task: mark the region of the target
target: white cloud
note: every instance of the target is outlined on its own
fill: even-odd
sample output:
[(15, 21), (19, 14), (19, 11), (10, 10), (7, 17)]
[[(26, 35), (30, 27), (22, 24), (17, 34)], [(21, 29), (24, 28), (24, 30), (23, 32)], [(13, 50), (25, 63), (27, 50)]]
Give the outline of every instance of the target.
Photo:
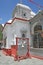
[(4, 24), (1, 25), (4, 27)]

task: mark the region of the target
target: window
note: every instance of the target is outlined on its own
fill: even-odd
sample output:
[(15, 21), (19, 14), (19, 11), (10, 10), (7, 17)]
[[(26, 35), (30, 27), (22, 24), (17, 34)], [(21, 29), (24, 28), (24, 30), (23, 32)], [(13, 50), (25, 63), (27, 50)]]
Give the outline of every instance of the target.
[(6, 47), (6, 42), (7, 36), (4, 40), (4, 47)]
[(22, 14), (25, 16), (26, 16), (26, 13)]
[(25, 36), (24, 32), (22, 35), (23, 39)]
[(21, 32), (21, 37), (25, 38), (27, 33), (27, 30), (23, 28), (19, 31)]
[(27, 18), (27, 13), (26, 12), (22, 10), (22, 17)]

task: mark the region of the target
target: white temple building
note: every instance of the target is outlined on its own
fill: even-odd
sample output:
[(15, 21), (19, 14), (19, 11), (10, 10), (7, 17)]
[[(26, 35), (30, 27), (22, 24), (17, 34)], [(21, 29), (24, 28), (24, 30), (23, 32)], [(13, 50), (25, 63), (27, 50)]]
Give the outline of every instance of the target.
[[(29, 38), (29, 44), (31, 44), (31, 40), (30, 29), (30, 22), (29, 24), (31, 17), (32, 19), (35, 15), (35, 13), (30, 9), (31, 8), (27, 6), (22, 4), (17, 4), (13, 12), (12, 19), (13, 20), (10, 20), (6, 23), (5, 23), (3, 31), (3, 39), (6, 40), (6, 44), (4, 43), (5, 48), (11, 48), (11, 45), (15, 45), (16, 44), (14, 40), (17, 38), (15, 37), (22, 37), (23, 33), (25, 37), (25, 38)], [(14, 42), (13, 43), (13, 41), (14, 41)]]
[[(29, 44), (31, 46), (32, 43), (31, 34), (30, 34), (30, 19), (32, 19), (35, 16), (35, 13), (31, 9), (30, 7), (23, 4), (17, 4), (13, 12), (12, 19), (5, 23), (5, 25), (4, 25), (4, 29), (3, 29), (3, 40), (4, 40), (3, 48), (5, 48), (5, 49), (11, 49), (12, 44), (13, 46), (16, 46), (18, 44), (18, 45), (21, 45), (22, 44), (22, 47), (24, 47), (24, 50), (25, 50), (23, 54), (25, 54), (27, 50), (27, 48), (26, 48), (27, 46), (25, 46), (25, 43), (28, 43), (29, 40)], [(18, 48), (19, 50), (18, 53), (20, 53), (21, 54), (19, 47)], [(22, 41), (23, 38), (24, 42)], [(17, 39), (18, 39), (18, 42)], [(21, 42), (23, 42), (21, 43)], [(24, 44), (23, 44), (24, 43)], [(25, 46), (25, 47), (24, 46)], [(23, 51), (23, 50), (22, 50)]]

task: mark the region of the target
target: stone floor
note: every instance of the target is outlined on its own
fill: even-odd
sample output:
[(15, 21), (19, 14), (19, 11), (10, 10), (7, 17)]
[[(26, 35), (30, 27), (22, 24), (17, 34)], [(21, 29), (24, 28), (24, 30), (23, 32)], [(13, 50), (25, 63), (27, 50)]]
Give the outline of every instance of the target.
[(43, 65), (43, 60), (37, 59), (32, 57), (32, 59), (21, 60), (18, 62), (19, 61), (14, 61), (14, 58), (9, 56), (5, 56), (2, 52), (1, 50), (0, 52), (0, 65)]

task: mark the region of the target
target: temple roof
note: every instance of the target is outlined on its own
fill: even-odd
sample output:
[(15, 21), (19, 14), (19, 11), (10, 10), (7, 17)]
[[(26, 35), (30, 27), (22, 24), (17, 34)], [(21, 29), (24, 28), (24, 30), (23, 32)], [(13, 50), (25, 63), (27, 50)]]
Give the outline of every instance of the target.
[(30, 10), (32, 9), (30, 7), (23, 4), (19, 4), (19, 3), (15, 6), (18, 6), (29, 9)]

